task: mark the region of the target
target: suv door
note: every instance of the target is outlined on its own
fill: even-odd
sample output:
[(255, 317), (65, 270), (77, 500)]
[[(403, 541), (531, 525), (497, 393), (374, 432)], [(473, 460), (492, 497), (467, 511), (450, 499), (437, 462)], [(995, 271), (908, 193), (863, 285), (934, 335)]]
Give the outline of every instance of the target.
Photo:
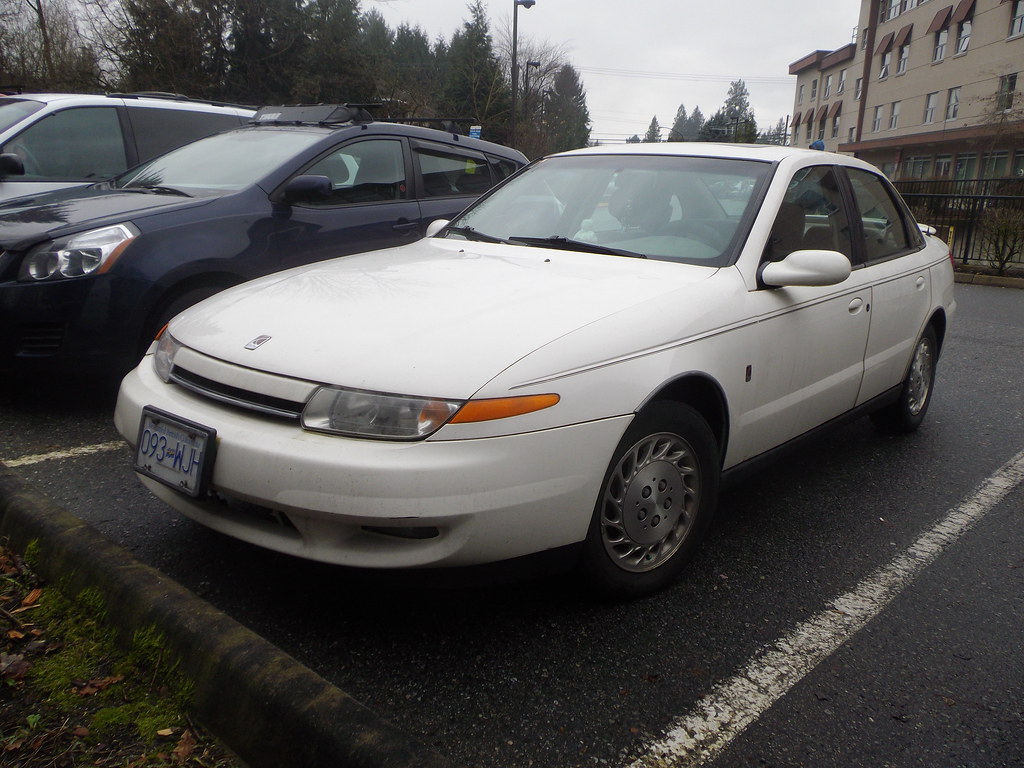
[(411, 140), (417, 182), (416, 195), (419, 199), (423, 222), (428, 223), (437, 219), (451, 219), (492, 186), (497, 181), (492, 175), (492, 167), (484, 154), (438, 143), (420, 140)]
[(280, 269), (324, 259), (409, 243), (422, 236), (419, 206), (409, 193), (407, 152), (402, 139), (371, 137), (341, 145), (302, 171), (302, 175), (326, 175), (331, 181), (331, 192), (325, 199), (305, 201), (291, 205), (287, 216), (274, 214), (273, 239), (268, 245), (280, 260)]
[(25, 167), (25, 176), (7, 177), (4, 181), (3, 197), (38, 193), (103, 180), (129, 168), (129, 159), (126, 154), (125, 140), (117, 105), (104, 106), (72, 107), (46, 115), (0, 147), (0, 152), (13, 153), (21, 157)]

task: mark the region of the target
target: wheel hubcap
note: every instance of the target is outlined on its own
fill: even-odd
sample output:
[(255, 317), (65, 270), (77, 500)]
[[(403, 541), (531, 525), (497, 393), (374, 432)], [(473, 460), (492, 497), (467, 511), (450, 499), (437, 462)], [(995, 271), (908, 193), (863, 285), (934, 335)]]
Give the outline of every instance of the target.
[(927, 339), (923, 338), (919, 342), (912, 361), (908, 385), (908, 409), (912, 415), (917, 416), (922, 410), (927, 402), (930, 392), (934, 371), (934, 362), (931, 345)]
[(634, 572), (649, 571), (664, 563), (678, 550), (691, 529), (699, 501), (700, 480), (698, 466), (692, 449), (686, 441), (676, 435), (665, 433), (645, 437), (624, 454), (611, 473), (602, 498), (601, 526), (602, 538), (606, 551), (615, 563), (624, 570)]

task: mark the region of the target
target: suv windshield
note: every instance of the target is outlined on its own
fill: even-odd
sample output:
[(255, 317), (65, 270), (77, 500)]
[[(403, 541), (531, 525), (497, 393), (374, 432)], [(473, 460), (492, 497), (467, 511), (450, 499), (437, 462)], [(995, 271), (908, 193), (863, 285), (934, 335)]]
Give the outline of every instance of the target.
[(253, 184), (276, 167), (323, 138), (323, 132), (284, 129), (246, 128), (201, 139), (126, 172), (113, 181), (117, 188), (146, 187), (158, 187), (198, 191), (221, 192), (237, 191)]
[(0, 100), (0, 132), (3, 132), (27, 116), (45, 107), (44, 103), (32, 100), (4, 98)]
[(537, 246), (639, 256), (713, 266), (730, 264), (735, 248), (754, 211), (758, 195), (773, 168), (769, 162), (715, 158), (639, 155), (574, 155), (548, 158), (530, 167), (453, 221), (448, 231), (450, 237), (495, 238)]

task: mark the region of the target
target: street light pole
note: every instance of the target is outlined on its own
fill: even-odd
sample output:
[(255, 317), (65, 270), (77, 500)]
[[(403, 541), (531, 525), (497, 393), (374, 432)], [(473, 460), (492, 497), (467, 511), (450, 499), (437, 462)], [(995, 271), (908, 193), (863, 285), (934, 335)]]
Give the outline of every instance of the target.
[(514, 149), (516, 145), (516, 124), (518, 75), (517, 52), (517, 40), (518, 32), (517, 28), (518, 8), (522, 6), (528, 9), (535, 5), (536, 0), (514, 0), (512, 50), (511, 73), (511, 109), (510, 132), (510, 144)]

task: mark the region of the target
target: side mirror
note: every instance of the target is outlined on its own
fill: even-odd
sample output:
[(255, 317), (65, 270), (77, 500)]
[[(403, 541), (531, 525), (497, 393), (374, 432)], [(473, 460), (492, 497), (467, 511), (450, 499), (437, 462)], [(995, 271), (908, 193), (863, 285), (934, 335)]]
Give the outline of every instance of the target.
[(0, 155), (0, 178), (12, 175), (25, 175), (25, 170), (23, 160), (19, 155), (12, 153), (4, 153)]
[(836, 251), (820, 250), (800, 250), (790, 254), (780, 261), (767, 263), (761, 270), (761, 279), (764, 284), (770, 286), (825, 286), (839, 284), (848, 278), (852, 270), (852, 265), (846, 256)]
[(299, 202), (325, 200), (330, 198), (333, 188), (332, 182), (327, 176), (317, 175), (300, 175), (291, 179), (285, 186), (281, 195), (281, 202), (289, 205)]
[(427, 227), (425, 233), (425, 237), (432, 237), (436, 235), (450, 223), (450, 220), (439, 219), (430, 222)]

